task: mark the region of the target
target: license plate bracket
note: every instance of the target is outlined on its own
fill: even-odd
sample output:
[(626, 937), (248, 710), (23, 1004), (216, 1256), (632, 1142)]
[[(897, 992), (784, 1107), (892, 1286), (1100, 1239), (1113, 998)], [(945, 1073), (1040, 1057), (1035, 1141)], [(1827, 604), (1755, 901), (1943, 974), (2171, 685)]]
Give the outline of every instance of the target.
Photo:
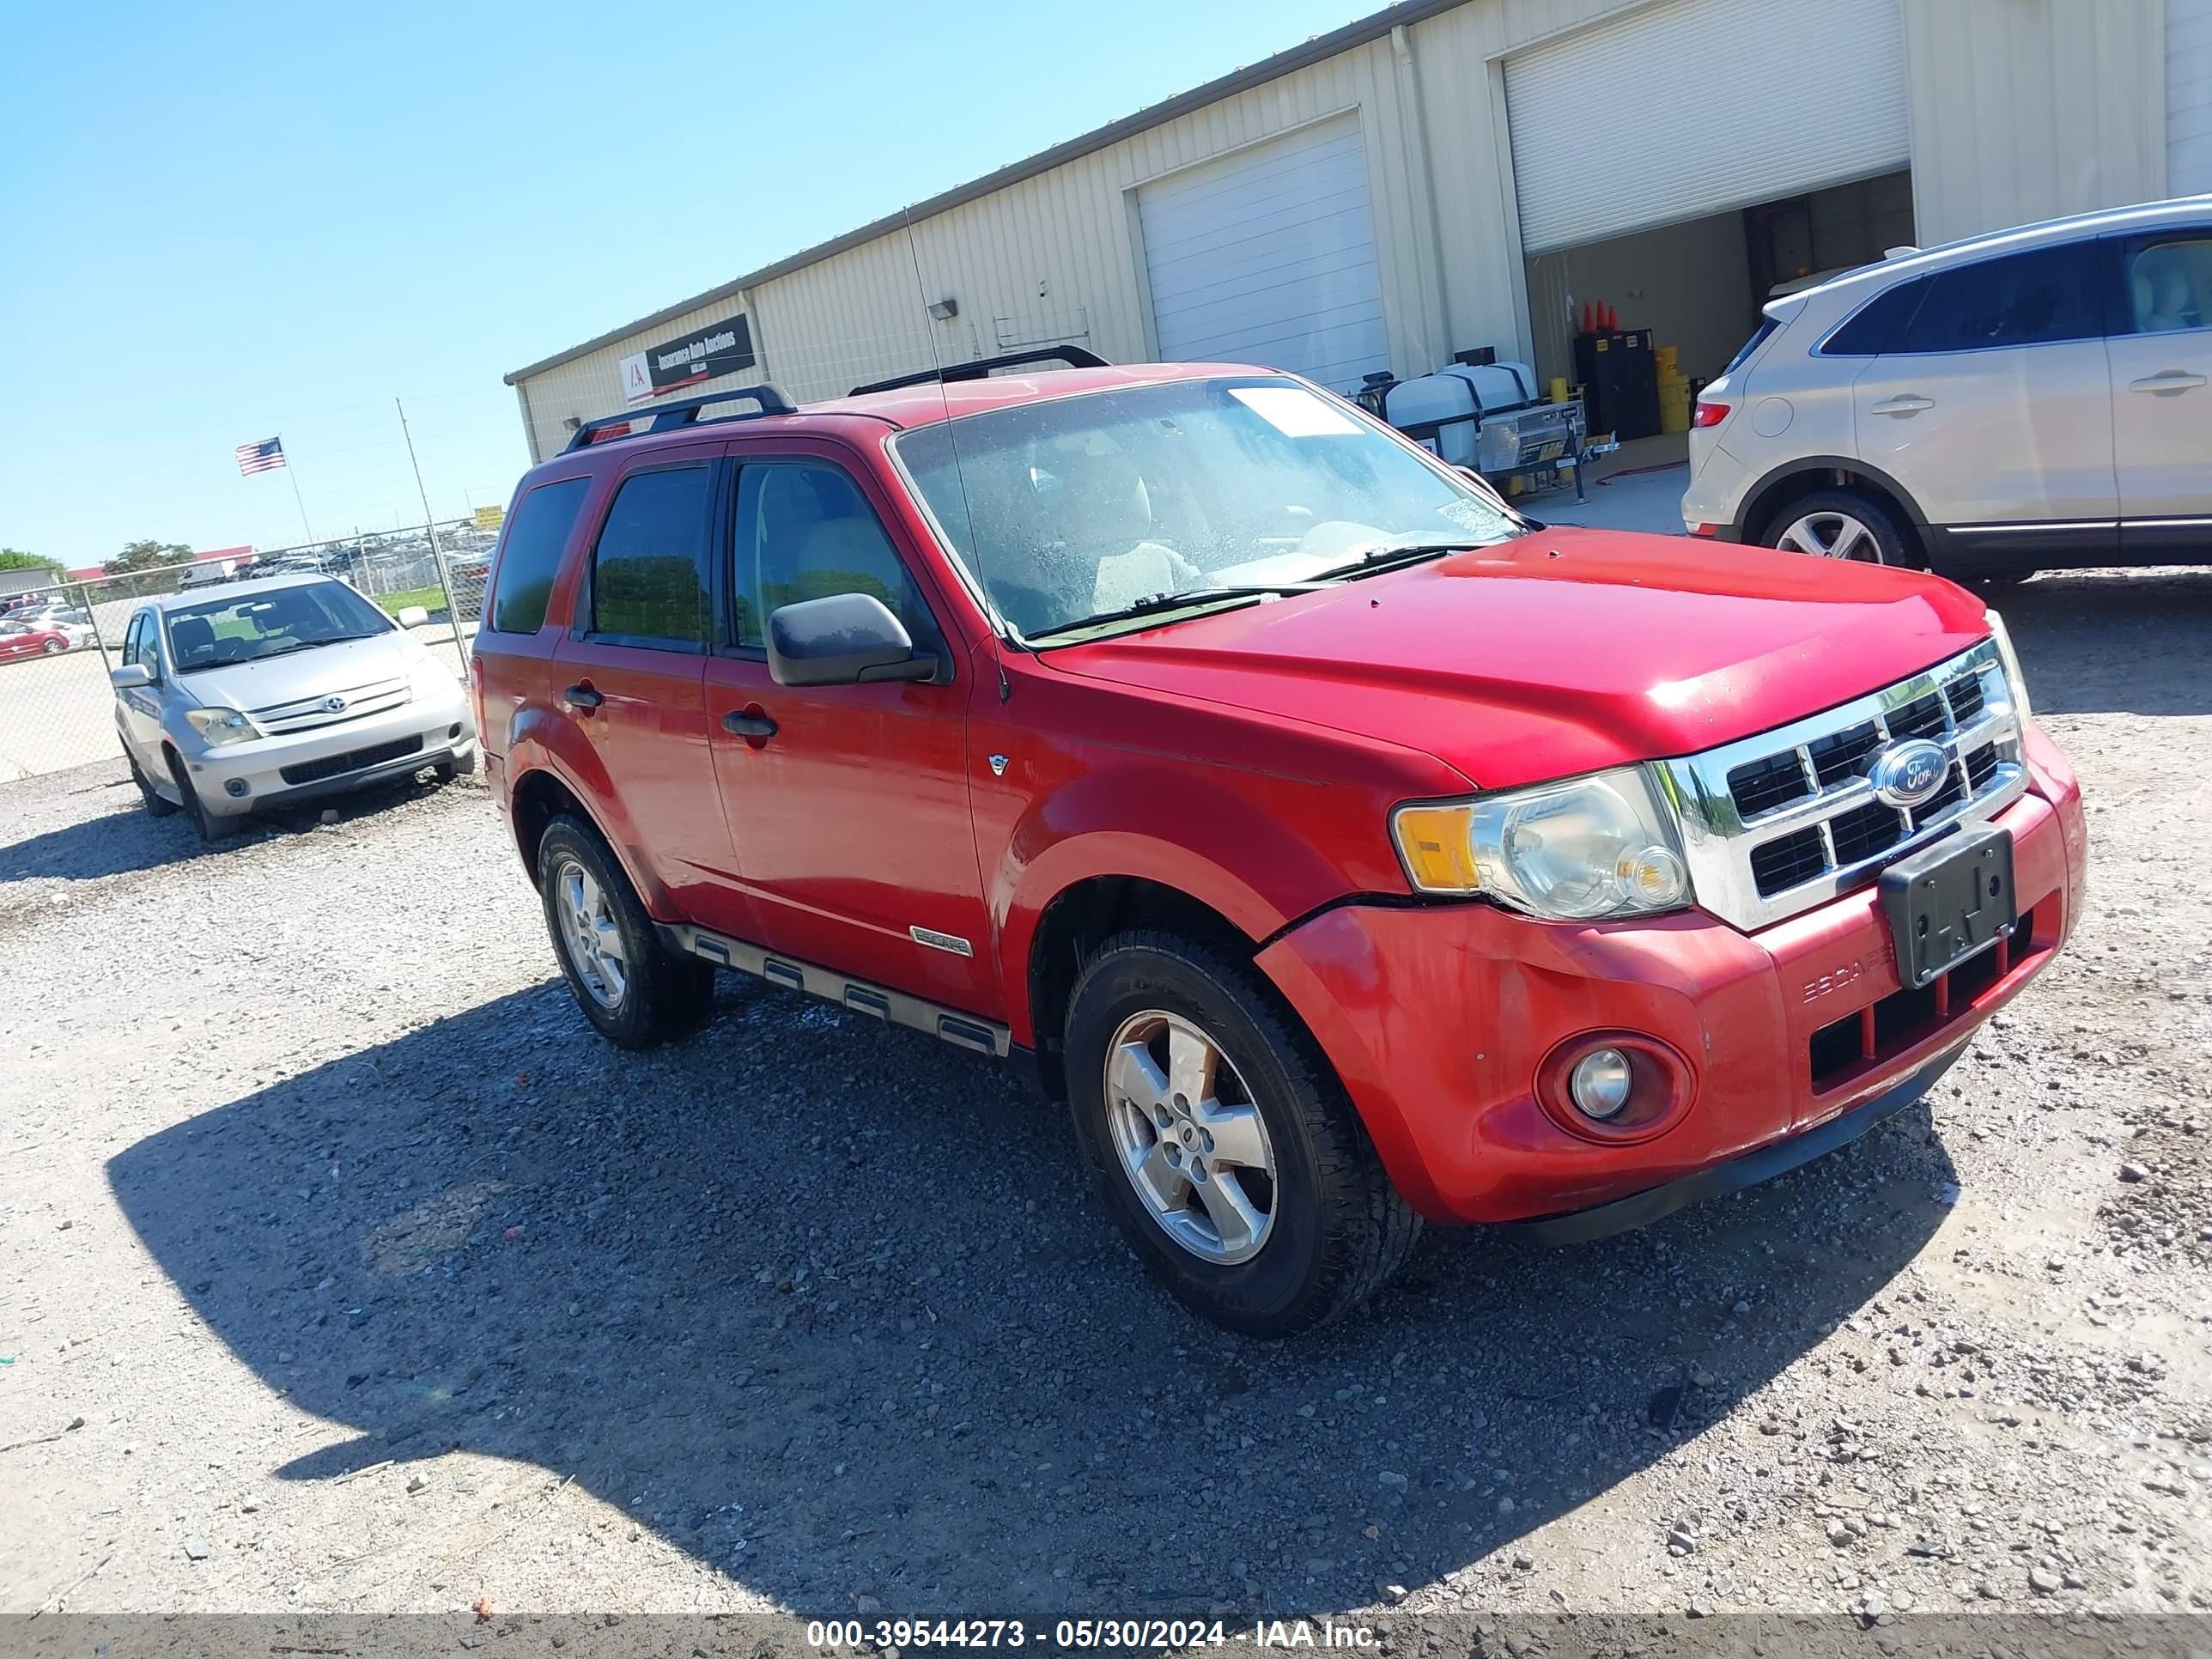
[(1884, 870), (1878, 884), (1881, 904), (1890, 926), (1899, 980), (1905, 988), (1918, 990), (1989, 945), (2017, 921), (2011, 831), (1992, 824), (1966, 828)]

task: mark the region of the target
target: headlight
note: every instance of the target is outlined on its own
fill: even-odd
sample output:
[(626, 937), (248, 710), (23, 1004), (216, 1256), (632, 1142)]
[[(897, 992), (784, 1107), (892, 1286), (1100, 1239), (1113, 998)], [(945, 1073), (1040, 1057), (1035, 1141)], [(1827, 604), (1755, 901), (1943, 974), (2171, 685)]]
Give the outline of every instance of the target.
[(257, 738), (260, 734), (245, 714), (234, 709), (218, 708), (198, 708), (185, 710), (185, 718), (202, 736), (211, 748)]
[(2008, 630), (2001, 615), (1994, 609), (1989, 609), (1985, 615), (2000, 659), (2019, 720), (2025, 726), (2032, 714), (2025, 678)]
[(1393, 832), (1410, 880), (1418, 891), (1439, 894), (1484, 894), (1534, 915), (1560, 920), (1587, 920), (1648, 915), (1689, 904), (1693, 894), (1670, 819), (1643, 768), (1630, 767), (1575, 780), (1456, 802), (1407, 805), (1393, 813)]

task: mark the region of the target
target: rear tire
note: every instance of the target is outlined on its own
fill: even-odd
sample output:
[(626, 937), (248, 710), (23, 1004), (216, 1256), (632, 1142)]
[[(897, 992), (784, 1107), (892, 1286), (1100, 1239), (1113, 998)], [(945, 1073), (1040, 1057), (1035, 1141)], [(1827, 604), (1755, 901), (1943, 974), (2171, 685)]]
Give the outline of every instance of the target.
[(178, 809), (177, 805), (160, 794), (137, 763), (134, 755), (126, 748), (125, 751), (131, 778), (142, 798), (142, 802), (148, 815), (157, 817), (173, 814)]
[(1922, 563), (1917, 550), (1886, 506), (1868, 496), (1846, 489), (1815, 491), (1786, 504), (1775, 514), (1759, 536), (1762, 545), (1848, 562), (1917, 568)]
[(1395, 1190), (1355, 1110), (1316, 1043), (1248, 965), (1173, 934), (1140, 929), (1111, 938), (1088, 961), (1073, 992), (1066, 1023), (1066, 1079), (1077, 1137), (1106, 1203), (1147, 1268), (1179, 1301), (1212, 1322), (1251, 1335), (1281, 1338), (1308, 1331), (1347, 1312), (1378, 1290), (1407, 1259), (1422, 1222)]
[(580, 1009), (604, 1036), (624, 1048), (644, 1049), (690, 1036), (710, 1015), (715, 974), (712, 964), (665, 948), (620, 865), (595, 828), (574, 815), (554, 817), (539, 840), (536, 869), (547, 926), (565, 976)]

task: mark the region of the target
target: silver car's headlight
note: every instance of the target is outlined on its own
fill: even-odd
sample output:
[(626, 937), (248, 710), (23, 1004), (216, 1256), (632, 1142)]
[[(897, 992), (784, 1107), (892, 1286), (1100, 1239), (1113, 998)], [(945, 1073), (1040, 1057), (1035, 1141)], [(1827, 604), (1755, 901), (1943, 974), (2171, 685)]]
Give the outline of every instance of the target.
[(1569, 781), (1456, 801), (1408, 805), (1393, 813), (1393, 832), (1410, 881), (1422, 893), (1487, 896), (1533, 915), (1558, 920), (1595, 920), (1647, 915), (1682, 908), (1693, 898), (1671, 817), (1643, 767), (1629, 767)]
[(2007, 628), (1999, 612), (1990, 608), (1984, 615), (1996, 647), (2017, 717), (2024, 727), (2033, 714), (2024, 674)]
[(204, 707), (184, 710), (184, 717), (212, 748), (255, 738), (262, 735), (243, 712), (231, 708)]

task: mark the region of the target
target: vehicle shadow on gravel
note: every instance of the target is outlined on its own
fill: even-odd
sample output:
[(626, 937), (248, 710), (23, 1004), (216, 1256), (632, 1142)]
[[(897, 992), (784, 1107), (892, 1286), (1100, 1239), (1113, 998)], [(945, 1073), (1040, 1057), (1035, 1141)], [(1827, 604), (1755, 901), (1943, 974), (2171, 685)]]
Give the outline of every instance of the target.
[[(280, 1480), (324, 1482), (392, 1459), (391, 1498), (422, 1462), (460, 1447), (568, 1477), (702, 1562), (806, 1616), (852, 1616), (867, 1595), (889, 1614), (1336, 1611), (1375, 1602), (1388, 1583), (1418, 1588), (1476, 1562), (1507, 1576), (1523, 1534), (1608, 1490), (1733, 1409), (1866, 1302), (1922, 1249), (1957, 1190), (1923, 1108), (1796, 1176), (1613, 1241), (1553, 1251), (1479, 1232), (1430, 1234), (1401, 1282), (1364, 1313), (1300, 1343), (1252, 1342), (1200, 1325), (1151, 1287), (1084, 1183), (1063, 1118), (991, 1062), (772, 988), (724, 985), (717, 1023), (684, 1048), (626, 1056), (591, 1034), (556, 980), (280, 1082), (131, 1146), (107, 1166), (122, 1210), (198, 1314), (265, 1384), (359, 1437), (270, 1468)], [(448, 1538), (526, 1524), (434, 1468), (406, 1512)], [(400, 1534), (390, 1556), (429, 1584), (453, 1575)]]
[(435, 784), (404, 781), (257, 816), (231, 836), (213, 843), (204, 842), (180, 812), (156, 818), (145, 811), (127, 772), (118, 764), (106, 792), (112, 799), (112, 811), (0, 845), (0, 883), (45, 878), (88, 882), (228, 853), (270, 837), (312, 831), (319, 825), (325, 810), (335, 811), (341, 823), (371, 817), (435, 789)]
[(2205, 667), (2212, 645), (2212, 568), (2052, 573), (1993, 599), (2013, 633), (2037, 711), (2055, 714), (2129, 712), (2151, 715), (2212, 714), (2212, 673)]

